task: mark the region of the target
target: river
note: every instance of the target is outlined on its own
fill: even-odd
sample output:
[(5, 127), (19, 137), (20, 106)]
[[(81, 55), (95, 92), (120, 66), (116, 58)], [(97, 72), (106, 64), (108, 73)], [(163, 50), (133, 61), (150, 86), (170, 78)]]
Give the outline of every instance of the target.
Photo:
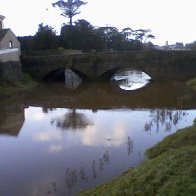
[(180, 80), (164, 81), (152, 81), (151, 83), (146, 75), (142, 75), (142, 84), (144, 77), (147, 82), (143, 85), (139, 84), (137, 79), (125, 81), (118, 73), (113, 79), (117, 82), (106, 83), (102, 82), (90, 83), (83, 83), (74, 89), (67, 89), (63, 83), (53, 83), (41, 84), (36, 88), (24, 96), (18, 96), (11, 102), (0, 104), (1, 113), (0, 114), (0, 195), (6, 196), (15, 195), (21, 196), (64, 195), (73, 195), (78, 192), (85, 189), (91, 188), (99, 184), (110, 180), (126, 171), (128, 169), (137, 165), (146, 159), (144, 152), (148, 148), (160, 141), (169, 134), (173, 133), (178, 129), (191, 125), (196, 115), (196, 97), (195, 93), (187, 88), (184, 82)]

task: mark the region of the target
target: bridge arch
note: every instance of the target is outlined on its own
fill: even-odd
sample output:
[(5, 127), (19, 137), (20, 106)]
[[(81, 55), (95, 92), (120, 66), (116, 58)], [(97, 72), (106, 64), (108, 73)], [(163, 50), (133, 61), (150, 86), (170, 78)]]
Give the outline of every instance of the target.
[(64, 69), (62, 68), (58, 69), (57, 69), (50, 71), (50, 72), (45, 74), (42, 79), (42, 81), (52, 81), (54, 80), (57, 81), (55, 80), (60, 81), (62, 80), (63, 82), (64, 78)]
[(150, 76), (151, 80), (152, 78), (152, 77), (151, 73), (147, 72), (145, 71), (147, 70), (135, 68), (131, 66), (117, 66), (116, 68), (112, 68), (107, 70), (98, 77), (98, 80), (102, 80), (107, 81), (111, 80), (114, 75), (119, 71), (121, 70), (123, 71), (128, 70), (132, 71), (130, 70), (134, 70), (138, 71), (143, 72), (149, 76)]
[(57, 69), (50, 71), (43, 76), (42, 81), (65, 81), (65, 70), (68, 69), (70, 70), (78, 76), (84, 81), (88, 81), (91, 79), (88, 76), (79, 70), (71, 68), (61, 68)]
[(119, 69), (122, 69), (120, 68), (116, 68), (108, 70), (101, 74), (98, 78), (99, 81), (99, 79), (102, 80), (107, 81), (111, 80), (112, 76), (114, 76)]
[(87, 75), (83, 72), (77, 69), (71, 68), (66, 68), (69, 69), (79, 76), (83, 81), (91, 81), (92, 79)]

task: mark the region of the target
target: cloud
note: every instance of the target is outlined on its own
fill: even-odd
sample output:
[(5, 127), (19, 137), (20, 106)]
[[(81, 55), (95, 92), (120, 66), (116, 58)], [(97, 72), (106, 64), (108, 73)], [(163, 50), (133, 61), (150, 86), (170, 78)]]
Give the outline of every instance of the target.
[(120, 124), (113, 124), (113, 127), (111, 127), (108, 129), (107, 130), (102, 127), (96, 126), (98, 127), (89, 126), (81, 136), (81, 140), (84, 145), (93, 146), (101, 146), (99, 145), (106, 146), (118, 146), (122, 144), (126, 137), (126, 127), (122, 124), (118, 123)]
[(54, 141), (61, 140), (62, 136), (60, 132), (51, 130), (51, 131), (40, 132), (35, 135), (34, 136), (34, 140), (36, 141), (45, 142), (50, 141)]
[(25, 119), (27, 119), (31, 121), (42, 121), (45, 117), (46, 119), (46, 114), (43, 113), (41, 108), (37, 107), (29, 107), (29, 108), (25, 110)]
[(63, 148), (62, 144), (52, 144), (49, 148), (49, 150), (47, 150), (51, 153), (60, 152), (64, 149)]

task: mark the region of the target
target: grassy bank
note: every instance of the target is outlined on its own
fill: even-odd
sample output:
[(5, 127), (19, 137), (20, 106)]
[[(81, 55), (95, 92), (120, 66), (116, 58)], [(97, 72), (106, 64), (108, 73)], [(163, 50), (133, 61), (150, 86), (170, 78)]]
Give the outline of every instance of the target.
[(21, 79), (22, 80), (14, 81), (0, 80), (0, 100), (7, 99), (8, 99), (14, 95), (18, 95), (31, 89), (35, 86), (36, 86), (36, 82), (33, 81), (27, 74), (23, 74), (23, 75)]
[(196, 91), (196, 78), (195, 78), (193, 79), (192, 79), (188, 81), (187, 81), (186, 85), (187, 83), (187, 87), (188, 86), (192, 89)]
[(135, 196), (172, 195), (184, 195), (188, 196), (195, 195), (196, 191), (196, 121), (193, 126), (188, 128), (182, 129), (171, 135), (167, 137), (161, 142), (146, 151), (146, 152), (150, 160), (147, 160), (137, 167), (128, 171), (119, 177), (108, 183), (101, 185), (94, 189), (80, 193), (79, 195), (105, 195), (126, 195)]

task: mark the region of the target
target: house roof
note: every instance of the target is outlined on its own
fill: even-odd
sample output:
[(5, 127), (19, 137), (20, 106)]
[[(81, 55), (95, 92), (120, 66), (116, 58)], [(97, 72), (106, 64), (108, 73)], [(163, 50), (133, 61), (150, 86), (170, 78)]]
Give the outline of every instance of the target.
[(10, 29), (1, 29), (0, 32), (0, 42), (6, 34), (9, 30)]
[(0, 15), (0, 21), (3, 21), (5, 17), (6, 16)]

